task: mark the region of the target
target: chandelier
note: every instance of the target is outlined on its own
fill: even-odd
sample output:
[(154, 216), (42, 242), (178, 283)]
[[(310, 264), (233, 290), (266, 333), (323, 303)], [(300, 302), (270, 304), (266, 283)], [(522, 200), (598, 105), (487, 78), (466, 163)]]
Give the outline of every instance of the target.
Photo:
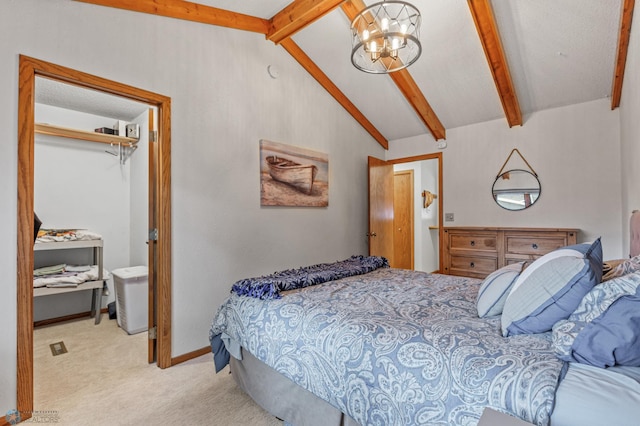
[(353, 20), (351, 24), (352, 36), (352, 46), (351, 61), (355, 67), (365, 72), (377, 74), (390, 73), (407, 67), (416, 61), (421, 53), (421, 45), (419, 39), (419, 31), (421, 20), (420, 12), (411, 4), (401, 1), (383, 1), (372, 5), (361, 11)]

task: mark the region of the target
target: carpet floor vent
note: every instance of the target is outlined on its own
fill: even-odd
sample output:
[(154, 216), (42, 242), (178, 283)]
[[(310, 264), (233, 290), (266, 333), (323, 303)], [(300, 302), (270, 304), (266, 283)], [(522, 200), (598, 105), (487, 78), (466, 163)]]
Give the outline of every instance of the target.
[(53, 355), (54, 356), (60, 355), (68, 352), (65, 346), (63, 341), (62, 341), (51, 344), (50, 343), (50, 347)]

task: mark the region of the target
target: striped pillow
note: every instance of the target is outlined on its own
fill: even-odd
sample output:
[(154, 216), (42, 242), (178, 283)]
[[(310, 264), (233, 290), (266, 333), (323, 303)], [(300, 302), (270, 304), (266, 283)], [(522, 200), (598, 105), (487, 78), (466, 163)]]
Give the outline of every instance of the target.
[(561, 248), (547, 254), (533, 262), (518, 278), (506, 300), (501, 320), (503, 336), (548, 332), (557, 321), (568, 318), (575, 310), (583, 298), (602, 279), (602, 250), (600, 238), (592, 243), (585, 243)]
[(502, 313), (505, 301), (513, 284), (521, 273), (526, 262), (520, 262), (508, 265), (493, 272), (485, 278), (479, 290), (476, 302), (479, 317), (483, 317), (499, 315)]

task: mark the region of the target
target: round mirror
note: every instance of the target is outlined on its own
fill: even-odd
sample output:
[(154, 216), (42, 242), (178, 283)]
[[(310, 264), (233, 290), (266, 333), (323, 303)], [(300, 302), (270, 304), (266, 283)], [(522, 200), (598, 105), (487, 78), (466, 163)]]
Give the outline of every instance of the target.
[(532, 173), (526, 170), (514, 169), (505, 172), (498, 176), (495, 181), (492, 189), (493, 197), (497, 204), (503, 208), (514, 211), (526, 209), (535, 203), (540, 196), (541, 188), (538, 178)]

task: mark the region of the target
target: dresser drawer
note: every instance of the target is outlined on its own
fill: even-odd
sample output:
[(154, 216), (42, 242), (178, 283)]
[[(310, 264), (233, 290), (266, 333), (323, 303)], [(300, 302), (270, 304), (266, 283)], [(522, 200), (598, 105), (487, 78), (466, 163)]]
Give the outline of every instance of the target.
[(483, 278), (497, 269), (497, 258), (473, 256), (451, 256), (450, 261), (450, 269), (449, 273), (453, 275), (457, 275)]
[(506, 254), (523, 254), (527, 255), (540, 256), (567, 245), (567, 238), (560, 236), (554, 237), (508, 236), (506, 239)]
[(525, 268), (528, 266), (535, 260), (542, 256), (524, 255), (514, 255), (516, 256), (506, 257), (505, 260), (505, 266), (508, 265), (519, 263), (524, 261), (525, 263)]
[(450, 234), (450, 248), (452, 251), (459, 250), (464, 250), (483, 251), (495, 253), (497, 250), (497, 236), (491, 234), (485, 235), (479, 234), (475, 235), (463, 234)]

